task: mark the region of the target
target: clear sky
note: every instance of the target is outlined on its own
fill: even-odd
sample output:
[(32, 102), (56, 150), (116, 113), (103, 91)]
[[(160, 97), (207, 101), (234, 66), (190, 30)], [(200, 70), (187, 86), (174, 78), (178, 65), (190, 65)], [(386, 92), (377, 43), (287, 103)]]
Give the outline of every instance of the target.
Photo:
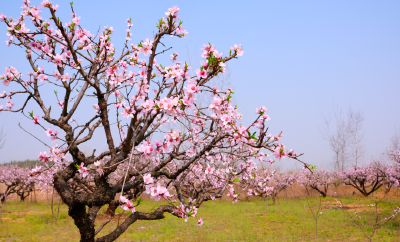
[[(366, 145), (365, 164), (373, 157), (379, 157), (387, 148), (396, 125), (400, 128), (400, 27), (400, 1), (221, 1), (117, 1), (74, 1), (74, 7), (83, 27), (95, 33), (100, 26), (113, 26), (115, 30), (113, 42), (123, 43), (126, 26), (125, 19), (133, 17), (132, 42), (136, 44), (147, 37), (152, 37), (157, 22), (172, 5), (177, 5), (180, 9), (179, 15), (183, 21), (183, 26), (189, 33), (188, 38), (167, 40), (167, 44), (177, 51), (185, 60), (188, 50), (200, 60), (201, 46), (209, 41), (225, 54), (233, 44), (242, 44), (245, 52), (242, 58), (230, 62), (231, 79), (239, 109), (248, 121), (252, 118), (256, 107), (264, 106), (268, 108), (270, 131), (276, 135), (283, 130), (285, 146), (305, 154), (302, 160), (328, 169), (332, 156), (327, 143), (321, 136), (319, 129), (323, 124), (322, 115), (333, 111), (333, 106), (337, 105), (345, 110), (351, 105), (354, 109), (363, 111), (365, 116), (364, 128)], [(2, 112), (0, 116), (0, 125), (7, 134), (6, 146), (0, 150), (0, 163), (14, 160), (35, 159), (40, 151), (46, 150), (44, 146), (17, 127), (19, 122), (40, 137), (46, 138), (44, 132), (35, 128), (31, 121), (18, 114)], [(5, 23), (0, 23), (0, 68), (13, 66), (25, 74), (29, 71), (24, 52), (15, 46), (8, 47), (4, 44), (7, 39)], [(7, 16), (19, 17), (22, 1), (1, 1), (0, 12)], [(69, 1), (52, 1), (60, 6), (57, 13), (64, 22), (70, 19)], [(105, 144), (100, 138), (88, 144), (86, 148), (104, 150)], [(281, 167), (288, 169), (294, 168), (295, 161), (281, 160)], [(0, 92), (11, 88), (0, 85)], [(30, 1), (35, 5), (39, 5), (41, 1)], [(122, 51), (117, 43), (117, 53)], [(2, 99), (0, 105), (6, 104)]]

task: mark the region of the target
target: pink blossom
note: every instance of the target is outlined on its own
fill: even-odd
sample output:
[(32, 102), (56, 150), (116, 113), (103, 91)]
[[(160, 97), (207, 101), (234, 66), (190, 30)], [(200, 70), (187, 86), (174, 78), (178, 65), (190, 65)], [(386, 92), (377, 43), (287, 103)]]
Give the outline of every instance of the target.
[(47, 162), (49, 161), (51, 157), (48, 156), (46, 152), (40, 152), (39, 157), (38, 155), (39, 160), (43, 162)]
[(177, 19), (178, 15), (177, 14), (180, 9), (176, 6), (173, 6), (167, 10), (169, 11), (165, 13), (167, 17), (176, 17)]
[(6, 104), (6, 106), (10, 111), (14, 105), (14, 102), (13, 104), (11, 100), (8, 100)]
[(40, 121), (39, 116), (38, 118), (37, 114), (33, 120), (33, 123), (36, 124), (38, 124), (38, 121)]
[(37, 167), (39, 166), (37, 166), (29, 172), (29, 176), (34, 176), (40, 172), (41, 168), (41, 166)]
[(258, 108), (256, 108), (256, 114), (265, 113), (266, 109), (263, 105), (262, 107)]
[(207, 74), (205, 70), (200, 70), (198, 69), (195, 71), (197, 75), (197, 77), (203, 78), (207, 78)]
[(54, 57), (54, 66), (57, 66), (62, 67), (63, 62), (64, 60), (64, 56), (59, 54), (58, 52)]
[(142, 48), (142, 50), (145, 56), (147, 56), (147, 55), (152, 53), (151, 47), (152, 49), (152, 47), (145, 44), (144, 44)]
[(6, 16), (0, 13), (0, 22), (4, 22), (7, 18)]
[(69, 75), (67, 72), (66, 74), (61, 76), (61, 80), (64, 82), (68, 81), (69, 77)]
[(99, 104), (94, 104), (93, 106), (95, 110), (95, 113), (99, 113), (100, 109), (98, 105)]
[(80, 174), (81, 173), (83, 176), (84, 179), (88, 174), (89, 176), (89, 172), (87, 168), (85, 167), (83, 162), (82, 161), (81, 165), (80, 165), (78, 170)]
[(275, 158), (281, 160), (282, 157), (283, 159), (286, 155), (286, 153), (285, 153), (283, 144), (279, 144), (281, 145), (278, 145), (276, 149), (274, 150), (274, 154)]
[(59, 107), (62, 108), (63, 108), (64, 104), (64, 103), (63, 99), (62, 101), (58, 102)]
[(147, 184), (151, 184), (155, 181), (154, 180), (151, 176), (151, 174), (145, 174), (143, 177), (144, 183)]
[(99, 169), (101, 168), (95, 170), (100, 174), (100, 176), (104, 175), (104, 173), (103, 169)]
[(232, 48), (231, 46), (231, 50), (234, 50), (238, 56), (242, 56), (244, 52), (243, 47), (242, 49), (241, 45), (237, 45), (235, 44)]
[(49, 129), (44, 132), (48, 135), (46, 136), (50, 136), (54, 135), (54, 131), (50, 128), (47, 128)]

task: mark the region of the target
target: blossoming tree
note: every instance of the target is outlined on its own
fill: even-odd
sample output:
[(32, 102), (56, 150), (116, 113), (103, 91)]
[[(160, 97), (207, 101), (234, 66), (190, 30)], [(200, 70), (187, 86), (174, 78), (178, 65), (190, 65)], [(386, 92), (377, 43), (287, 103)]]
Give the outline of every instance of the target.
[(28, 169), (15, 166), (0, 166), (0, 184), (4, 184), (5, 190), (0, 192), (0, 222), (2, 219), (2, 211), (5, 204), (10, 195), (15, 194), (23, 201), (30, 195), (34, 188), (34, 184), (29, 178), (28, 173)]
[(297, 178), (296, 174), (287, 173), (283, 172), (278, 172), (270, 170), (266, 168), (262, 167), (257, 170), (244, 179), (244, 183), (249, 187), (247, 195), (252, 196), (252, 195), (259, 196), (265, 198), (270, 195), (274, 204), (276, 203), (276, 198), (278, 194), (286, 189), (295, 183)]
[(381, 161), (375, 161), (368, 165), (364, 166), (358, 166), (343, 172), (338, 172), (338, 176), (341, 177), (342, 181), (347, 185), (351, 186), (357, 189), (360, 193), (366, 197), (370, 195), (374, 192), (380, 189), (382, 186), (385, 187), (387, 192), (389, 192), (392, 186), (399, 186), (399, 174), (397, 165), (393, 166), (386, 164)]
[(320, 193), (323, 197), (327, 197), (328, 189), (329, 185), (333, 182), (333, 173), (322, 170), (318, 169), (320, 170), (316, 170), (313, 172), (308, 171), (310, 170), (303, 170), (303, 172), (300, 176), (298, 180), (301, 184), (303, 184), (305, 188), (309, 187)]
[(29, 179), (28, 172), (29, 172), (27, 168), (23, 168), (15, 166), (0, 166), (0, 183), (4, 184), (6, 188), (1, 199), (0, 199), (3, 203), (5, 201), (6, 197), (12, 194), (16, 194), (22, 202), (26, 199), (34, 189), (34, 183)]
[[(234, 45), (225, 56), (211, 44), (203, 45), (201, 64), (199, 68), (194, 67), (196, 75), (190, 76), (191, 66), (179, 60), (179, 54), (175, 52), (170, 56), (171, 64), (162, 64), (156, 61), (159, 55), (168, 53), (161, 40), (168, 36), (181, 38), (187, 36), (178, 15), (179, 8), (172, 6), (157, 23), (157, 30), (152, 39), (147, 39), (136, 44), (131, 43), (131, 19), (127, 20), (127, 32), (121, 55), (118, 56), (111, 40), (114, 31), (112, 27), (106, 27), (95, 36), (82, 26), (71, 2), (72, 18), (64, 22), (57, 16), (58, 6), (46, 0), (39, 6), (32, 6), (28, 0), (24, 0), (21, 14), (17, 19), (0, 15), (0, 20), (8, 26), (8, 44), (23, 48), (26, 52), (26, 59), (32, 69), (25, 79), (15, 67), (7, 67), (4, 74), (0, 77), (4, 86), (13, 86), (14, 91), (0, 93), (0, 99), (6, 100), (5, 107), (0, 106), (1, 111), (25, 113), (26, 104), (33, 102), (41, 110), (39, 114), (31, 112), (25, 115), (54, 142), (61, 144), (52, 146), (37, 138), (50, 149), (39, 153), (39, 158), (44, 164), (31, 170), (31, 176), (40, 176), (44, 171), (53, 170), (53, 185), (69, 210), (69, 214), (80, 231), (81, 241), (94, 241), (96, 235), (105, 225), (95, 230), (95, 219), (101, 207), (108, 204), (113, 211), (118, 206), (132, 213), (110, 233), (96, 239), (96, 241), (112, 241), (118, 238), (130, 225), (138, 220), (154, 220), (164, 218), (164, 213), (170, 213), (178, 217), (187, 219), (195, 216), (201, 203), (221, 195), (246, 170), (252, 169), (267, 156), (263, 152), (271, 152), (280, 159), (286, 157), (298, 160), (298, 155), (291, 151), (285, 151), (283, 144), (278, 143), (280, 136), (267, 134), (266, 122), (269, 118), (264, 107), (257, 108), (255, 121), (243, 127), (238, 121), (243, 117), (231, 103), (232, 89), (220, 90), (210, 84), (213, 78), (224, 73), (227, 62), (237, 58), (244, 53), (241, 45)], [(108, 149), (102, 153), (86, 156), (78, 146), (92, 139), (95, 133), (101, 133), (105, 138)], [(139, 195), (144, 192), (149, 193), (152, 198), (166, 202), (151, 213), (137, 212), (140, 201)], [(87, 111), (84, 106), (84, 100), (93, 100), (94, 113), (90, 118), (84, 119)], [(48, 103), (44, 97), (48, 88), (55, 88), (53, 103)], [(197, 102), (200, 96), (212, 96), (211, 103)], [(12, 101), (17, 95), (25, 98), (20, 107)], [(49, 14), (49, 22), (42, 17), (42, 12)], [(57, 112), (50, 105), (60, 108)], [(199, 218), (198, 226), (204, 222)], [(55, 163), (48, 165), (49, 160)]]

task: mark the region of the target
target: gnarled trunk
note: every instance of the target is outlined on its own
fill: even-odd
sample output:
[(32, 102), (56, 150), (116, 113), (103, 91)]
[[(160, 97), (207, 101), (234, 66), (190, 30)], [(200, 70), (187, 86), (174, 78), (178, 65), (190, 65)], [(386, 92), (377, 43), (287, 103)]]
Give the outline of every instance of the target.
[(86, 206), (79, 204), (75, 204), (71, 206), (69, 206), (69, 210), (68, 213), (74, 220), (75, 225), (78, 227), (81, 237), (81, 242), (94, 242), (95, 240), (95, 219), (97, 215), (97, 213), (101, 207), (99, 206), (94, 206), (88, 209), (88, 212), (86, 212)]

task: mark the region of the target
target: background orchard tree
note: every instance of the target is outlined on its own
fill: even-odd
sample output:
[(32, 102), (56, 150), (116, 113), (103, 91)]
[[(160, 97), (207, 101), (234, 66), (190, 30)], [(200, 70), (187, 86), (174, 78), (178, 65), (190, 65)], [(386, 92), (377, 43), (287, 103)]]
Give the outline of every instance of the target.
[(328, 189), (331, 184), (334, 180), (334, 176), (332, 172), (325, 171), (321, 169), (319, 169), (312, 172), (308, 170), (303, 170), (303, 173), (299, 176), (298, 180), (306, 189), (309, 188), (313, 189), (318, 192), (324, 197), (326, 197), (328, 192)]
[[(23, 202), (31, 193), (34, 189), (34, 183), (29, 177), (29, 171), (27, 168), (23, 168), (15, 166), (0, 166), (0, 183), (5, 184), (3, 185), (7, 188), (3, 194), (9, 195), (14, 194)], [(3, 199), (4, 199), (8, 196), (4, 196)]]
[(1, 222), (3, 208), (6, 203), (7, 199), (13, 194), (20, 198), (21, 201), (23, 201), (30, 195), (34, 188), (34, 182), (30, 180), (28, 175), (29, 173), (28, 169), (15, 166), (0, 166), (0, 184), (4, 184), (5, 190), (0, 193), (0, 220)]
[(374, 192), (378, 190), (382, 187), (386, 187), (387, 193), (391, 188), (393, 186), (399, 186), (399, 178), (397, 166), (391, 166), (380, 161), (374, 161), (369, 165), (354, 167), (343, 172), (338, 173), (344, 183), (357, 189), (362, 195), (366, 197), (370, 195)]
[(292, 185), (296, 182), (297, 178), (296, 174), (289, 173), (285, 172), (277, 172), (274, 170), (272, 170), (262, 167), (252, 172), (248, 176), (252, 179), (247, 179), (247, 176), (243, 180), (246, 185), (247, 183), (248, 191), (248, 196), (259, 196), (265, 199), (270, 195), (274, 204), (276, 204), (276, 198), (278, 194), (286, 189)]
[[(81, 241), (94, 241), (96, 235), (106, 224), (95, 229), (95, 220), (100, 208), (107, 204), (112, 214), (118, 205), (131, 214), (110, 233), (96, 239), (96, 241), (114, 241), (136, 220), (155, 220), (164, 218), (164, 212), (186, 220), (195, 216), (201, 203), (223, 193), (227, 188), (231, 196), (236, 195), (232, 183), (243, 178), (260, 163), (264, 162), (264, 152), (272, 152), (277, 159), (288, 157), (298, 160), (296, 152), (286, 150), (283, 144), (278, 142), (281, 136), (268, 134), (266, 123), (269, 119), (265, 107), (257, 108), (254, 121), (245, 126), (237, 122), (243, 118), (231, 101), (234, 92), (230, 89), (223, 90), (210, 85), (210, 81), (225, 72), (226, 63), (241, 56), (244, 52), (240, 45), (235, 45), (224, 54), (211, 44), (203, 45), (200, 67), (193, 67), (179, 60), (179, 54), (171, 51), (169, 64), (161, 63), (155, 59), (169, 51), (161, 42), (164, 37), (186, 37), (188, 32), (183, 29), (178, 14), (180, 8), (172, 6), (157, 23), (157, 29), (152, 38), (130, 44), (132, 20), (127, 18), (126, 40), (119, 56), (111, 40), (114, 31), (112, 27), (105, 27), (95, 35), (84, 28), (71, 2), (72, 19), (62, 20), (57, 15), (58, 6), (46, 0), (39, 6), (32, 6), (28, 0), (24, 0), (21, 14), (17, 19), (0, 14), (0, 20), (7, 25), (9, 38), (5, 43), (23, 48), (31, 69), (26, 78), (14, 67), (6, 67), (4, 74), (0, 76), (3, 85), (12, 87), (14, 91), (0, 93), (0, 99), (7, 100), (5, 107), (0, 106), (0, 110), (13, 113), (21, 112), (50, 138), (46, 141), (39, 139), (49, 150), (39, 152), (39, 160), (44, 163), (31, 171), (31, 177), (41, 176), (44, 172), (51, 171), (54, 188), (68, 207), (68, 213), (80, 231)], [(85, 155), (79, 147), (92, 139), (95, 132), (104, 135), (108, 149), (100, 154)], [(149, 193), (152, 199), (165, 201), (155, 211), (148, 213), (137, 211), (141, 201), (139, 197), (144, 192)], [(93, 102), (93, 114), (89, 118), (84, 107), (86, 100)], [(28, 103), (34, 104), (40, 109), (40, 113), (24, 111)], [(54, 98), (48, 97), (48, 91), (51, 87), (54, 91)], [(49, 141), (62, 143), (50, 146)], [(21, 128), (31, 135), (21, 122)], [(190, 75), (190, 69), (194, 69), (195, 76)], [(14, 103), (17, 98), (22, 100), (20, 104)], [(201, 218), (197, 221), (200, 227), (203, 222)]]

